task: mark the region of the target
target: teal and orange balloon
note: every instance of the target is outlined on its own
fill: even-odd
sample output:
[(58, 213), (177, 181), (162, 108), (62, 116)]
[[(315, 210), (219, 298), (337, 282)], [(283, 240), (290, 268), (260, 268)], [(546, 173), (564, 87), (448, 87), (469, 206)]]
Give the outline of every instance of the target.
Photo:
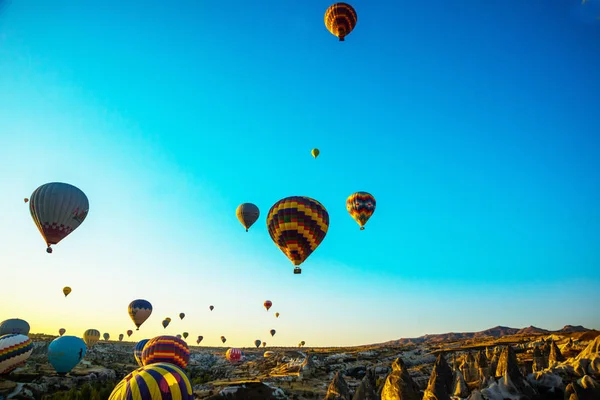
[(144, 366), (132, 372), (116, 385), (108, 399), (115, 400), (161, 400), (166, 399), (193, 400), (194, 398), (192, 387), (190, 380), (183, 369), (175, 365), (167, 363), (155, 363), (153, 364)]
[(136, 330), (139, 330), (139, 327), (148, 319), (151, 314), (153, 309), (151, 304), (149, 301), (142, 299), (136, 299), (131, 302), (128, 307), (128, 312), (130, 317), (136, 326)]
[(189, 361), (190, 355), (189, 347), (182, 339), (172, 336), (160, 336), (150, 339), (143, 349), (141, 359), (143, 364), (146, 365), (163, 362), (173, 364), (185, 369)]
[(357, 13), (351, 5), (342, 2), (338, 2), (330, 6), (326, 11), (324, 17), (324, 23), (329, 32), (335, 36), (338, 37), (339, 41), (344, 41), (346, 36), (354, 29), (357, 23)]
[(8, 334), (0, 337), (0, 375), (9, 373), (15, 369), (25, 364), (33, 351), (33, 343), (28, 336), (21, 334)]
[(294, 273), (298, 275), (302, 271), (298, 266), (302, 264), (322, 242), (328, 230), (329, 224), (329, 216), (327, 211), (321, 203), (311, 198), (302, 196), (292, 196), (280, 200), (273, 205), (267, 214), (267, 226), (270, 236), (273, 241), (295, 266)]
[(89, 209), (89, 202), (84, 192), (72, 185), (66, 183), (56, 182), (51, 182), (43, 185), (37, 188), (30, 197), (29, 205), (30, 213), (34, 222), (47, 245), (47, 252), (52, 253), (51, 245), (56, 245), (80, 226), (87, 217)]
[(375, 211), (376, 203), (375, 197), (366, 192), (356, 192), (349, 196), (346, 201), (346, 206), (347, 210), (351, 216), (360, 226), (360, 230), (364, 230), (365, 225)]

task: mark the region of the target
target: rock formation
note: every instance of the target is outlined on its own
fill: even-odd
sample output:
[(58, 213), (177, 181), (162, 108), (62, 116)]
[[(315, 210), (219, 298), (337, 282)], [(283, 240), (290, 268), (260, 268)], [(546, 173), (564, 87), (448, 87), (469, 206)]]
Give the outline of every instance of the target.
[(483, 350), (482, 350), (477, 353), (475, 360), (476, 360), (476, 365), (478, 372), (478, 380), (480, 380), (484, 378), (485, 377), (489, 377), (490, 375), (488, 359), (487, 359), (486, 355)]
[(596, 400), (600, 399), (600, 384), (588, 375), (585, 375), (584, 377), (568, 385), (565, 391), (565, 399), (572, 400)]
[(551, 366), (561, 362), (565, 361), (565, 359), (562, 354), (560, 350), (554, 341), (551, 341), (550, 348), (549, 361), (549, 365)]
[(532, 366), (534, 374), (536, 372), (542, 371), (548, 367), (548, 364), (546, 359), (543, 355), (539, 347), (535, 346), (533, 353), (533, 362)]
[(339, 371), (337, 371), (333, 379), (328, 388), (325, 400), (351, 400), (350, 392), (347, 384), (345, 380)]
[(459, 368), (466, 382), (473, 382), (479, 380), (479, 372), (477, 367), (476, 362), (471, 352), (468, 352), (464, 359)]
[[(423, 400), (451, 400), (449, 394), (453, 388), (448, 386), (444, 374), (440, 374), (437, 367), (437, 363), (432, 372), (430, 377), (428, 386), (424, 393)], [(456, 371), (460, 374), (460, 369)]]
[(453, 395), (461, 398), (465, 398), (470, 395), (469, 394), (469, 390), (464, 378), (460, 370), (456, 370), (455, 372), (454, 385)]
[(376, 390), (376, 378), (373, 369), (368, 369), (365, 375), (360, 384), (356, 390), (352, 400), (379, 400)]
[(387, 377), (381, 392), (381, 400), (420, 400), (421, 398), (418, 388), (410, 376), (408, 370), (401, 359), (397, 358), (392, 364), (392, 372)]
[(503, 350), (499, 359), (496, 372), (496, 376), (502, 376), (502, 382), (505, 387), (508, 388), (510, 393), (516, 392), (514, 394), (522, 393), (526, 395), (531, 396), (535, 394), (535, 390), (526, 382), (519, 368), (516, 355), (512, 347), (509, 345)]

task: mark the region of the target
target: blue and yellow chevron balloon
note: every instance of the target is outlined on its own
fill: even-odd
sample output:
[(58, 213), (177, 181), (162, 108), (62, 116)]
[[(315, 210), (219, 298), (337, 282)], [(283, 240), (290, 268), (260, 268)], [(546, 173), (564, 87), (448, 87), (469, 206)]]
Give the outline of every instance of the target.
[(108, 400), (161, 400), (165, 399), (192, 400), (194, 399), (191, 383), (185, 372), (180, 367), (167, 363), (156, 363), (139, 368), (128, 375), (115, 387)]
[(143, 366), (142, 358), (142, 354), (144, 347), (150, 339), (144, 339), (142, 340), (141, 340), (135, 345), (133, 353), (134, 353), (134, 357), (136, 361), (140, 367)]
[(372, 195), (366, 192), (356, 192), (349, 196), (346, 201), (347, 210), (355, 221), (359, 224), (360, 230), (364, 230), (364, 226), (375, 211), (376, 205), (376, 200)]
[(329, 227), (329, 216), (327, 211), (321, 203), (308, 197), (300, 196), (291, 196), (278, 201), (270, 209), (267, 216), (267, 228), (273, 241), (295, 266), (302, 264), (324, 239)]

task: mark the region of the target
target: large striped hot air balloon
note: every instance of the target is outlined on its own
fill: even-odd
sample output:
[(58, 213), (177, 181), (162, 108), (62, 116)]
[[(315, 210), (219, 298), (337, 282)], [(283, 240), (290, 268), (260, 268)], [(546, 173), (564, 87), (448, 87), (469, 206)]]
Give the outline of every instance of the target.
[(51, 254), (52, 250), (51, 245), (56, 245), (67, 236), (81, 225), (88, 215), (89, 207), (88, 197), (81, 190), (74, 186), (66, 183), (52, 182), (43, 185), (37, 188), (30, 197), (29, 205), (31, 215), (42, 236), (47, 244), (47, 252)]
[(326, 235), (329, 225), (329, 216), (327, 211), (321, 203), (308, 197), (298, 196), (292, 196), (280, 200), (271, 207), (267, 216), (267, 228), (273, 241), (295, 266), (294, 273), (299, 275), (302, 271), (298, 266), (304, 262), (320, 244)]
[(0, 375), (9, 373), (20, 366), (24, 365), (31, 354), (33, 350), (33, 343), (26, 335), (20, 334), (8, 334), (6, 335), (0, 336)]
[(360, 230), (365, 230), (364, 226), (375, 211), (376, 205), (376, 200), (372, 195), (366, 192), (357, 192), (352, 194), (347, 198), (346, 203), (347, 210), (351, 216), (360, 226)]
[(159, 336), (151, 339), (144, 347), (141, 359), (143, 364), (146, 365), (162, 362), (171, 363), (185, 369), (189, 361), (190, 353), (188, 345), (182, 339), (172, 336)]
[(94, 329), (89, 329), (85, 331), (83, 335), (83, 339), (88, 348), (91, 348), (99, 341), (100, 337), (100, 333), (98, 330)]
[(0, 336), (8, 334), (15, 334), (28, 335), (30, 330), (30, 326), (28, 322), (21, 319), (15, 318), (13, 319), (7, 319), (0, 323)]
[(225, 356), (228, 361), (232, 363), (235, 363), (240, 361), (242, 357), (242, 353), (240, 349), (236, 348), (229, 348), (227, 351)]
[(272, 304), (272, 302), (270, 300), (266, 300), (263, 305), (264, 305), (264, 306), (267, 311), (271, 308)]
[(133, 354), (134, 352), (134, 357), (136, 361), (140, 367), (143, 366), (142, 358), (142, 354), (144, 347), (148, 342), (151, 339), (143, 339), (135, 344)]
[(357, 14), (353, 7), (346, 3), (341, 2), (331, 5), (326, 11), (324, 17), (325, 26), (333, 35), (339, 38), (339, 41), (344, 41), (346, 36), (355, 28), (357, 21)]
[(140, 299), (136, 299), (131, 302), (128, 307), (128, 312), (132, 320), (136, 326), (136, 330), (139, 330), (139, 327), (148, 319), (152, 312), (152, 306), (150, 302), (146, 300)]
[(259, 208), (255, 205), (251, 203), (244, 203), (240, 204), (236, 210), (236, 215), (241, 224), (245, 227), (247, 233), (252, 225), (256, 222), (260, 215)]
[(80, 338), (73, 336), (63, 336), (53, 340), (48, 347), (48, 361), (59, 375), (64, 375), (68, 373), (82, 360), (86, 353), (86, 343)]
[(190, 400), (194, 399), (192, 388), (190, 381), (184, 370), (177, 366), (167, 363), (157, 363), (141, 367), (129, 374), (120, 382), (116, 385), (108, 400), (160, 400), (167, 399)]

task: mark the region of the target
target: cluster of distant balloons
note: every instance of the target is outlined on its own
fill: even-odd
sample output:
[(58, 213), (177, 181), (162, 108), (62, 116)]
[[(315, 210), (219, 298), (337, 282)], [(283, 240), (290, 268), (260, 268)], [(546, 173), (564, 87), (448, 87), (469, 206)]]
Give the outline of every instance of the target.
[[(134, 358), (140, 367), (124, 378), (114, 389), (110, 399), (161, 399), (166, 398), (193, 399), (191, 384), (184, 370), (187, 366), (190, 354), (188, 344), (178, 336), (160, 336), (139, 341), (134, 348)], [(291, 196), (280, 200), (273, 205), (267, 215), (267, 227), (272, 240), (295, 266), (294, 274), (302, 273), (299, 267), (324, 239), (329, 227), (329, 215), (323, 205), (316, 200), (302, 196)], [(25, 202), (29, 204), (30, 213), (46, 244), (48, 253), (52, 253), (52, 246), (57, 244), (80, 226), (88, 215), (89, 203), (87, 196), (78, 188), (67, 183), (53, 182), (39, 186)], [(10, 319), (0, 323), (0, 375), (7, 374), (25, 363), (33, 351), (33, 343), (28, 336), (30, 327), (26, 321), (19, 319)], [(58, 337), (48, 345), (48, 361), (60, 376), (67, 374), (83, 359), (87, 350), (92, 348), (100, 339), (100, 331), (91, 328), (84, 332), (83, 339), (73, 336), (65, 336), (66, 330), (60, 327)], [(342, 42), (357, 24), (357, 14), (351, 5), (342, 2), (331, 5), (325, 12), (324, 20), (326, 28)], [(375, 210), (375, 198), (367, 192), (357, 192), (347, 197), (346, 208), (362, 229)], [(137, 299), (130, 303), (128, 311), (137, 329), (149, 318), (153, 306), (147, 300)], [(259, 208), (251, 203), (243, 203), (236, 210), (237, 217), (247, 231), (259, 217)], [(239, 362), (244, 359), (244, 354), (239, 348), (229, 348), (224, 356), (232, 363)], [(73, 290), (67, 286), (62, 289), (66, 298)], [(316, 159), (321, 152), (315, 148), (310, 153)], [(272, 307), (272, 302), (268, 300), (263, 304), (267, 311)], [(256, 347), (267, 345), (258, 338), (254, 343)], [(166, 317), (162, 322), (165, 329), (172, 320)], [(272, 356), (274, 352), (266, 351), (264, 357)], [(110, 334), (104, 333), (104, 340), (110, 340)], [(196, 343), (200, 343), (204, 336), (198, 336)], [(128, 338), (133, 334), (133, 330), (127, 330)], [(276, 331), (272, 328), (269, 333), (274, 336)], [(188, 338), (188, 332), (183, 332), (184, 339)], [(124, 334), (119, 334), (119, 340), (123, 340)], [(222, 343), (226, 343), (226, 338), (221, 336)], [(305, 346), (303, 340), (298, 346)], [(186, 314), (180, 313), (181, 320)]]

